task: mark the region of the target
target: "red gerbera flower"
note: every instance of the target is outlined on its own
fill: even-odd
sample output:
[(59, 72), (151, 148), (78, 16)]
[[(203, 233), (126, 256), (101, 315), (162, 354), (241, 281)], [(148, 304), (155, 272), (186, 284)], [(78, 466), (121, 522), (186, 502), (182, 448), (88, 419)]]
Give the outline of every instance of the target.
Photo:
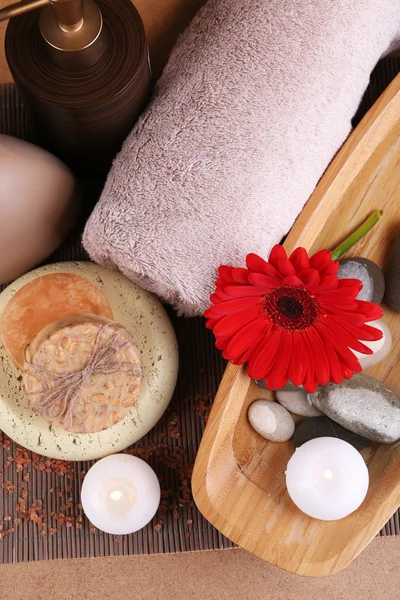
[(309, 258), (305, 248), (297, 248), (288, 259), (284, 247), (277, 244), (271, 251), (268, 262), (254, 254), (249, 254), (246, 260), (247, 268), (220, 267), (215, 292), (210, 299), (213, 305), (205, 313), (208, 328), (216, 335), (216, 347), (223, 351), (223, 357), (236, 364), (248, 363), (248, 376), (257, 380), (264, 378), (269, 389), (281, 389), (289, 380), (295, 385), (303, 385), (308, 392), (313, 392), (318, 385), (325, 385), (330, 381), (338, 384), (362, 369), (352, 350), (367, 354), (373, 353), (362, 341), (378, 340), (383, 336), (381, 331), (365, 323), (382, 317), (382, 309), (375, 304), (355, 299), (363, 285), (358, 279), (337, 279), (338, 263), (332, 260), (330, 250), (321, 250)]

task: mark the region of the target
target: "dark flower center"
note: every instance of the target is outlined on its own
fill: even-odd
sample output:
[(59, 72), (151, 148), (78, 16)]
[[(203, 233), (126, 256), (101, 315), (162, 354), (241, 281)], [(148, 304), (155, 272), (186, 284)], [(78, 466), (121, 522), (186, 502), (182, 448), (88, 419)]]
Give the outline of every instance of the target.
[(299, 318), (303, 313), (303, 308), (301, 303), (295, 298), (288, 296), (282, 296), (278, 301), (278, 307), (284, 316), (292, 318)]
[(287, 330), (304, 330), (311, 326), (316, 320), (318, 313), (318, 306), (316, 300), (311, 295), (307, 289), (298, 287), (286, 286), (272, 289), (265, 297), (265, 310), (273, 323)]

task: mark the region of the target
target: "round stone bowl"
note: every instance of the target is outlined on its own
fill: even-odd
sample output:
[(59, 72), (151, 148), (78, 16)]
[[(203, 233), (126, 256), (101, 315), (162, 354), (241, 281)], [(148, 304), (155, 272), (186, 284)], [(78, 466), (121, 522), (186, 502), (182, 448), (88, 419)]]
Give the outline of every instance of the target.
[(121, 274), (88, 262), (65, 262), (45, 266), (30, 272), (14, 282), (0, 294), (0, 320), (6, 306), (15, 293), (27, 283), (38, 277), (52, 273), (72, 273), (85, 278), (99, 289), (107, 299), (113, 313), (113, 319), (127, 328), (133, 336), (140, 353), (144, 374), (137, 402), (125, 418), (106, 430), (92, 434), (78, 434), (65, 431), (62, 427), (51, 425), (30, 407), (23, 388), (21, 372), (14, 364), (0, 341), (0, 429), (19, 444), (44, 456), (65, 460), (87, 460), (96, 459), (121, 451), (140, 439), (156, 424), (168, 406), (175, 388), (178, 370), (178, 350), (176, 337), (171, 323), (161, 303), (151, 294), (138, 287)]

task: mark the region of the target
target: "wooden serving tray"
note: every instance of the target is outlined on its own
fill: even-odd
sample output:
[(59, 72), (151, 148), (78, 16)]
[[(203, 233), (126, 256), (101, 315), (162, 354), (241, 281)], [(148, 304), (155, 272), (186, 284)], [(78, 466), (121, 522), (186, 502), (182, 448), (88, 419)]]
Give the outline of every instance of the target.
[[(246, 410), (255, 398), (271, 398), (271, 393), (260, 389), (247, 376), (245, 368), (229, 364), (218, 391), (198, 453), (192, 480), (193, 493), (198, 507), (205, 517), (228, 538), (263, 559), (288, 571), (306, 576), (325, 576), (339, 571), (351, 562), (370, 542), (400, 504), (400, 442), (390, 445), (373, 444), (361, 452), (369, 468), (370, 486), (366, 499), (356, 512), (341, 521), (318, 521), (303, 514), (291, 501), (286, 489), (284, 472), (293, 450), (291, 442), (281, 443), (267, 442), (249, 426)], [(284, 244), (288, 252), (301, 245), (312, 253), (322, 248), (333, 248), (357, 227), (375, 208), (385, 210), (380, 222), (347, 256), (365, 256), (383, 267), (400, 224), (400, 75), (398, 75), (351, 135), (329, 167), (293, 227)], [(384, 319), (393, 334), (393, 346), (390, 356), (383, 362), (366, 372), (378, 378), (400, 396), (400, 316), (385, 307)]]

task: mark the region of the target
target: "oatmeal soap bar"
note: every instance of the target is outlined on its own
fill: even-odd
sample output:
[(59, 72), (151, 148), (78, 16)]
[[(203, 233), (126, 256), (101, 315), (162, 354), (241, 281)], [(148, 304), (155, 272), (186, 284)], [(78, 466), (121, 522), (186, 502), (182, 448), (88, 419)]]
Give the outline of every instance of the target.
[(106, 318), (93, 315), (78, 315), (60, 320), (45, 327), (26, 348), (23, 381), (30, 406), (40, 413), (48, 422), (75, 433), (93, 433), (107, 429), (125, 417), (137, 401), (142, 375), (142, 368), (139, 357), (139, 352), (129, 332), (122, 326)]

